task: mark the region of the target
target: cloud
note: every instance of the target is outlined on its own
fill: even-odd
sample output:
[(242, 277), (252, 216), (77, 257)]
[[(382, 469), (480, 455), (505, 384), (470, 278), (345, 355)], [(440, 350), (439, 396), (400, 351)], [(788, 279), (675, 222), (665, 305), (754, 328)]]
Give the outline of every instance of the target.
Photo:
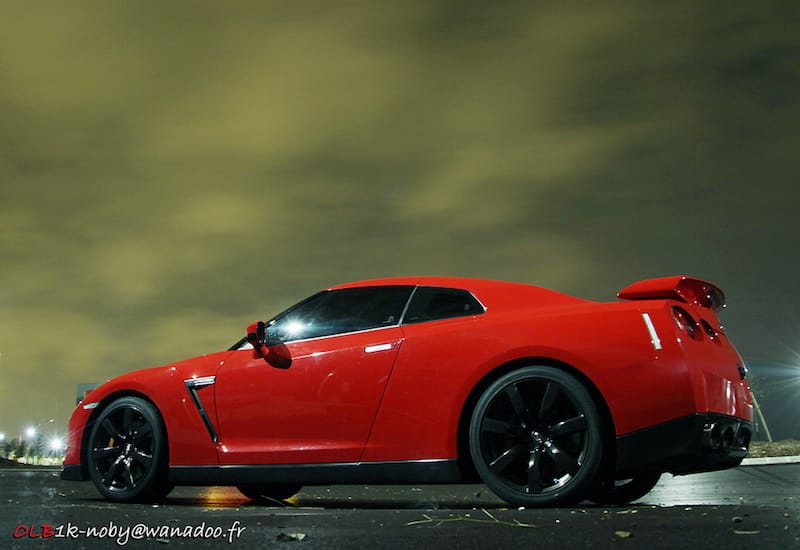
[[(774, 354), (763, 334), (788, 342), (796, 335), (769, 320), (772, 310), (785, 317), (796, 311), (795, 206), (798, 197), (795, 134), (798, 41), (788, 20), (797, 15), (795, 7), (741, 5), (718, 13), (691, 2), (659, 6), (628, 2), (609, 6), (504, 2), (491, 4), (416, 1), (376, 7), (367, 3), (278, 3), (229, 6), (88, 4), (9, 9), (0, 25), (0, 137), (0, 367), (37, 389), (23, 394), (3, 384), (3, 422), (18, 423), (28, 407), (41, 408), (73, 398), (69, 385), (230, 345), (248, 322), (276, 312), (316, 290), (344, 280), (410, 273), (470, 275), (533, 282), (590, 298), (611, 299), (618, 288), (638, 278), (685, 272), (717, 280), (728, 292), (732, 307), (724, 316), (748, 357)], [(30, 340), (43, 326), (58, 326), (58, 336)]]

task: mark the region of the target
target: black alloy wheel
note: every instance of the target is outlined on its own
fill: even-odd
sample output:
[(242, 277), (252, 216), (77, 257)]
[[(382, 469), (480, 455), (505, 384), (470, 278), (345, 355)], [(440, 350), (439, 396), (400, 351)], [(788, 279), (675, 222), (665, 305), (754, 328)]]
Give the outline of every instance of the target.
[(152, 404), (138, 397), (124, 397), (114, 401), (103, 410), (94, 422), (89, 439), (87, 459), (90, 476), (101, 495), (110, 500), (120, 502), (145, 501), (163, 497), (174, 487), (167, 479), (167, 450), (165, 432), (160, 416)]
[(583, 384), (567, 372), (548, 366), (530, 366), (513, 371), (501, 377), (488, 387), (478, 401), (472, 415), (469, 432), (470, 452), (477, 471), (484, 483), (497, 495), (510, 503), (523, 506), (550, 506), (575, 503), (581, 501), (593, 482), (602, 460), (603, 451), (601, 423), (595, 403)]
[(299, 492), (302, 486), (298, 484), (276, 484), (251, 484), (238, 486), (237, 489), (244, 495), (252, 500), (261, 503), (268, 503), (287, 499)]
[(660, 472), (642, 472), (625, 479), (618, 480), (610, 479), (605, 479), (596, 481), (590, 490), (587, 499), (598, 504), (611, 505), (622, 505), (640, 499), (651, 491), (659, 481), (661, 474)]

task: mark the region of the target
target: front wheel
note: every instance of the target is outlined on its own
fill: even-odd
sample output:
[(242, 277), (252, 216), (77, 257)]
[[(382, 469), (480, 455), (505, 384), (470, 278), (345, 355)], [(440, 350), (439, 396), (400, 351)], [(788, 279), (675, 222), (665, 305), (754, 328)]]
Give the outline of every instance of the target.
[(490, 385), (480, 397), (472, 414), (469, 432), (470, 452), (477, 471), (485, 484), (497, 495), (510, 503), (523, 506), (551, 506), (579, 502), (592, 484), (601, 462), (603, 452), (601, 423), (594, 401), (582, 383), (564, 371), (549, 366), (530, 366), (506, 374)]
[(138, 397), (124, 397), (114, 401), (103, 410), (95, 421), (90, 434), (87, 452), (87, 460), (90, 476), (100, 494), (109, 500), (120, 502), (145, 501), (165, 496), (173, 486), (167, 480), (167, 452), (165, 432), (160, 416), (152, 404)]

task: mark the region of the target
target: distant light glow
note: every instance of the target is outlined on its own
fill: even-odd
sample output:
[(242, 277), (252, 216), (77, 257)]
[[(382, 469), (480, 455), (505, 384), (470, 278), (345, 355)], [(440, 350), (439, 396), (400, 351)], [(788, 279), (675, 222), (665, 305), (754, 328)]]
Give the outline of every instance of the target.
[(748, 366), (751, 391), (762, 402), (764, 417), (758, 420), (763, 420), (765, 425), (769, 423), (772, 432), (776, 434), (776, 439), (797, 439), (800, 434), (800, 425), (793, 420), (797, 418), (797, 412), (800, 408), (800, 353), (796, 352), (793, 347), (792, 352), (793, 357), (787, 360), (773, 361), (748, 361)]
[(4, 441), (5, 439), (5, 435), (4, 433), (0, 433), (0, 441)]
[(58, 437), (54, 437), (49, 441), (48, 445), (50, 450), (55, 451), (60, 451), (62, 450), (64, 445), (62, 439)]
[(33, 427), (28, 427), (25, 431), (25, 436), (28, 438), (33, 438), (36, 434), (36, 429)]

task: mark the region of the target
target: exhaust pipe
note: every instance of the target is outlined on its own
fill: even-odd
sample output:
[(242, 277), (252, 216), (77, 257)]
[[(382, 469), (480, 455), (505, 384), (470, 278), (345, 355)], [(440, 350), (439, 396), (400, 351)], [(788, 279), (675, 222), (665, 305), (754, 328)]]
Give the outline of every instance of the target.
[(714, 453), (728, 454), (735, 449), (745, 449), (749, 446), (751, 435), (749, 430), (744, 426), (737, 422), (727, 422), (723, 423), (711, 422), (704, 425), (702, 434), (701, 445), (706, 449)]
[(732, 426), (728, 425), (722, 432), (721, 445), (721, 449), (723, 453), (728, 453), (733, 445), (734, 439), (734, 431)]
[[(714, 452), (719, 452), (720, 449), (723, 443), (723, 439), (722, 430), (719, 424), (715, 423), (708, 423), (704, 425), (703, 431), (702, 442), (704, 446)], [(731, 435), (732, 437), (732, 430)]]

